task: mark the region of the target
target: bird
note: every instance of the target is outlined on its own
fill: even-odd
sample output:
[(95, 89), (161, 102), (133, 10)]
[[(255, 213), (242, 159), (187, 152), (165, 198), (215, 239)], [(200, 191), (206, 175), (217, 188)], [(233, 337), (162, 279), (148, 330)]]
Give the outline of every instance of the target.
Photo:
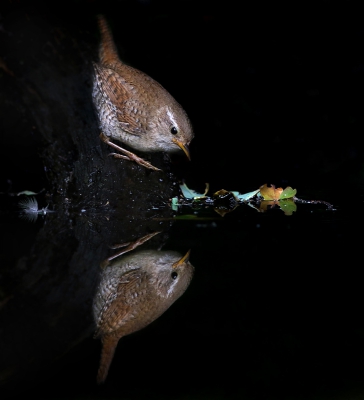
[(183, 256), (178, 252), (171, 250), (159, 250), (149, 249), (136, 251), (134, 253), (115, 258), (109, 263), (102, 270), (100, 281), (93, 300), (93, 315), (95, 323), (95, 329), (94, 338), (101, 338), (102, 347), (100, 361), (96, 379), (97, 383), (101, 384), (105, 382), (119, 340), (123, 337), (144, 328), (163, 314), (187, 289), (194, 274), (194, 268), (189, 261), (190, 250)]
[(192, 124), (186, 112), (170, 93), (158, 82), (145, 73), (123, 62), (120, 58), (109, 27), (104, 15), (97, 16), (101, 39), (99, 50), (99, 62), (93, 62), (94, 72), (92, 98), (98, 117), (100, 132), (100, 139), (111, 147), (118, 151), (118, 153), (110, 153), (113, 157), (134, 161), (138, 164), (151, 170), (160, 171), (157, 167), (130, 151), (122, 147), (123, 144), (134, 150), (145, 153), (158, 152), (172, 153), (182, 150), (190, 161), (191, 160), (189, 146), (194, 136)]

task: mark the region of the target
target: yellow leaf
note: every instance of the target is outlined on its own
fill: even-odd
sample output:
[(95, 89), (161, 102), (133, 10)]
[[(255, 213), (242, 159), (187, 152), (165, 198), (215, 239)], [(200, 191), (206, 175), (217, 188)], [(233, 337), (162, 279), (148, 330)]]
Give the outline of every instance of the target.
[(275, 185), (271, 185), (271, 187), (268, 187), (267, 184), (265, 184), (260, 187), (260, 193), (264, 200), (271, 200), (278, 201), (283, 190), (282, 188), (275, 188)]

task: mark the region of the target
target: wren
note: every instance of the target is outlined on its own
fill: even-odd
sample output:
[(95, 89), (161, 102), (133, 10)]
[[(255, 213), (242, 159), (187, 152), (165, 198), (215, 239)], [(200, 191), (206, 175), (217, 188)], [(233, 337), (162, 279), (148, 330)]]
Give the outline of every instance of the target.
[(173, 251), (151, 250), (141, 250), (134, 253), (115, 259), (110, 263), (113, 258), (108, 259), (108, 264), (103, 269), (99, 285), (93, 301), (93, 314), (96, 325), (95, 338), (100, 337), (102, 344), (101, 358), (97, 375), (97, 383), (101, 384), (105, 381), (119, 340), (123, 337), (144, 328), (159, 317), (185, 292), (191, 281), (194, 272), (194, 268), (189, 261), (189, 250), (185, 256)]
[(114, 157), (134, 161), (144, 167), (154, 170), (160, 170), (144, 159), (116, 144), (111, 140), (115, 140), (135, 150), (147, 153), (152, 152), (159, 152), (172, 153), (182, 149), (186, 155), (190, 159), (189, 145), (194, 136), (192, 126), (186, 112), (182, 107), (163, 86), (141, 71), (126, 64), (119, 58), (117, 50), (107, 23), (103, 16), (98, 16), (98, 20), (101, 37), (101, 43), (99, 49), (99, 62), (94, 64), (94, 76), (92, 98), (98, 115), (101, 139), (120, 153), (111, 153)]

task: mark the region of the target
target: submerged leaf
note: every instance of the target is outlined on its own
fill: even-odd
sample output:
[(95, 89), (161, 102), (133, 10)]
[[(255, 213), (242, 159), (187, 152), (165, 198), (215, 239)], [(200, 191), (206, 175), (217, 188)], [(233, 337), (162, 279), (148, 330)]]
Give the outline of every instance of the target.
[(262, 200), (259, 205), (259, 211), (261, 212), (265, 212), (269, 209), (270, 209), (274, 208), (277, 204), (277, 202), (273, 200)]
[(238, 207), (238, 203), (236, 203), (236, 204), (230, 207), (214, 207), (214, 211), (220, 215), (222, 217), (223, 217), (228, 213), (229, 213), (234, 210)]
[(284, 211), (285, 215), (289, 215), (288, 216), (293, 214), (293, 212), (296, 212), (297, 208), (297, 206), (292, 198), (288, 198), (286, 199), (282, 199), (279, 203), (280, 208)]

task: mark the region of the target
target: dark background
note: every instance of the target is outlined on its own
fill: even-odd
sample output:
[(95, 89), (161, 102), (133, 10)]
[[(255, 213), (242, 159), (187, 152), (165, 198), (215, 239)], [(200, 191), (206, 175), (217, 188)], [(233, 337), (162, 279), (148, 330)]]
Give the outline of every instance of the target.
[[(49, 2), (1, 0), (0, 7), (0, 170), (2, 230), (0, 304), (1, 381), (7, 398), (20, 398), (31, 395), (48, 399), (77, 398), (131, 398), (364, 399), (361, 261), (362, 253), (363, 146), (364, 28), (358, 2), (319, 1), (302, 3), (182, 1), (99, 1)], [(177, 190), (173, 183), (184, 180), (189, 187), (201, 192), (209, 182), (210, 194), (220, 189), (251, 192), (265, 183), (296, 188), (298, 198), (324, 200), (334, 205), (336, 211), (328, 212), (325, 206), (301, 205), (290, 218), (279, 210), (260, 214), (245, 205), (221, 218), (213, 211), (205, 213), (211, 220), (162, 222), (168, 247), (182, 251), (192, 247), (191, 259), (197, 273), (185, 295), (167, 313), (143, 332), (121, 339), (106, 385), (98, 388), (95, 382), (101, 344), (92, 338), (92, 325), (88, 314), (90, 297), (95, 287), (99, 261), (106, 255), (98, 236), (107, 244), (124, 235), (129, 239), (132, 224), (137, 237), (160, 223), (137, 221), (137, 212), (150, 218), (152, 201), (167, 201)], [(102, 12), (109, 22), (122, 59), (158, 80), (185, 108), (195, 128), (190, 161), (176, 155), (163, 179), (106, 157), (109, 151), (99, 144), (97, 123), (91, 101), (92, 61), (96, 60), (99, 37), (95, 16)], [(38, 198), (41, 208), (48, 203), (59, 212), (33, 224), (15, 219), (16, 193), (25, 189), (37, 191), (45, 188), (48, 196)], [(103, 227), (103, 214), (97, 207), (107, 199), (113, 204), (112, 227)], [(78, 218), (81, 207), (99, 212)], [(152, 215), (170, 217), (170, 210), (152, 211)], [(166, 165), (157, 154), (154, 162)]]
[[(187, 111), (194, 126), (195, 136), (191, 146), (192, 163), (182, 163), (180, 177), (203, 188), (206, 181), (215, 189), (237, 190), (243, 193), (257, 189), (261, 184), (289, 185), (304, 193), (307, 189), (349, 185), (361, 182), (363, 153), (360, 141), (363, 128), (363, 55), (361, 50), (363, 37), (362, 23), (356, 1), (343, 3), (320, 1), (303, 4), (245, 2), (238, 6), (233, 2), (187, 1), (80, 1), (51, 4), (42, 2), (2, 1), (2, 60), (15, 74), (24, 72), (15, 43), (21, 48), (23, 40), (28, 40), (26, 55), (34, 62), (28, 68), (40, 67), (37, 58), (48, 56), (48, 63), (52, 52), (61, 51), (74, 60), (74, 71), (83, 62), (84, 74), (91, 78), (91, 61), (97, 59), (98, 34), (95, 15), (102, 12), (109, 21), (121, 56), (132, 65), (143, 70), (165, 86)], [(8, 99), (3, 106), (5, 116), (2, 139), (20, 147), (19, 134), (26, 135), (26, 127), (19, 128), (19, 114), (15, 111), (21, 107), (22, 99)], [(3, 85), (12, 78), (2, 69)], [(50, 85), (52, 77), (47, 81), (47, 71), (43, 71), (45, 84)], [(4, 143), (1, 150), (7, 154)]]

